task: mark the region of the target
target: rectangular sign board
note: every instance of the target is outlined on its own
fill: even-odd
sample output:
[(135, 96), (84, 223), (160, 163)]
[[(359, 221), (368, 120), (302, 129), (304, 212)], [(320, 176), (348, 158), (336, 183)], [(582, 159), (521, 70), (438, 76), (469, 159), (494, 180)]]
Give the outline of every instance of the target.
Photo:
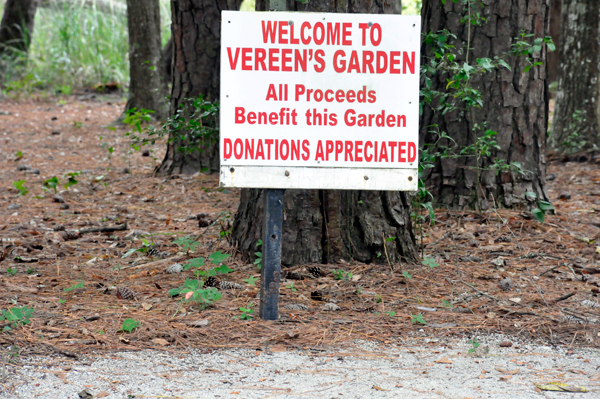
[(396, 15), (223, 11), (221, 45), (220, 160), (220, 183), (226, 187), (389, 190), (408, 191), (416, 190), (418, 181), (418, 154), (420, 17)]

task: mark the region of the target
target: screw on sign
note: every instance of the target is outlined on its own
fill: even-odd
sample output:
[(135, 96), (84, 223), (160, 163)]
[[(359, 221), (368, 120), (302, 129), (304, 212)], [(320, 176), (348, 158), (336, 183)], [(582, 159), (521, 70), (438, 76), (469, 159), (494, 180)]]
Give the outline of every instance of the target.
[(228, 11), (222, 12), (221, 52), (220, 183), (222, 187), (262, 188), (264, 209), (262, 252), (260, 315), (265, 320), (277, 320), (281, 272), (281, 239), (283, 216), (283, 194), (285, 189), (315, 189), (413, 191), (417, 189), (418, 153), (420, 17), (378, 14), (286, 13), (286, 0), (270, 0), (270, 12), (247, 13)]

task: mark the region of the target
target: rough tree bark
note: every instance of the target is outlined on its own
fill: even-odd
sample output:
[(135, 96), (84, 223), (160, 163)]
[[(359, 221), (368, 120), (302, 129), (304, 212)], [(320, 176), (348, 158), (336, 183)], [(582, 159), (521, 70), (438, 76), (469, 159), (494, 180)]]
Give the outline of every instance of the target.
[[(548, 200), (545, 188), (546, 172), (545, 146), (548, 121), (548, 87), (546, 77), (546, 64), (533, 67), (525, 73), (526, 57), (509, 56), (506, 60), (512, 70), (502, 69), (473, 78), (473, 87), (482, 93), (483, 107), (474, 109), (472, 113), (459, 110), (444, 115), (425, 105), (420, 121), (421, 143), (434, 143), (437, 137), (430, 133), (432, 125), (438, 125), (439, 131), (447, 132), (461, 148), (475, 143), (473, 131), (474, 123), (497, 132), (496, 140), (501, 149), (492, 151), (491, 157), (485, 158), (478, 174), (475, 157), (438, 160), (434, 168), (428, 170), (427, 186), (432, 193), (438, 206), (453, 208), (488, 208), (494, 201), (497, 206), (518, 207), (534, 199), (525, 192), (534, 192), (539, 200)], [(483, 1), (483, 15), (487, 20), (479, 27), (461, 22), (466, 16), (466, 9), (462, 2), (435, 0), (424, 0), (422, 12), (422, 33), (435, 32), (446, 29), (458, 37), (450, 42), (458, 49), (464, 49), (468, 41), (471, 48), (469, 62), (474, 63), (477, 58), (493, 58), (507, 53), (521, 32), (532, 34), (537, 38), (546, 36), (548, 31), (549, 0), (513, 0)], [(490, 166), (494, 159), (503, 159), (508, 163), (519, 162), (524, 173), (510, 172), (499, 173)], [(440, 74), (434, 82), (434, 90), (445, 91), (447, 86), (446, 76)], [(533, 54), (533, 62), (546, 61), (546, 47), (541, 52)], [(432, 56), (429, 46), (422, 45), (423, 64)], [(466, 51), (456, 55), (460, 64), (466, 60)], [(441, 146), (450, 145), (442, 141)]]
[[(551, 36), (557, 49), (560, 47), (561, 29), (561, 10), (562, 0), (551, 0), (549, 35)], [(547, 59), (548, 65), (548, 83), (558, 82), (559, 64), (559, 55), (558, 51), (553, 51), (548, 53)]]
[[(220, 54), (220, 14), (222, 10), (238, 10), (242, 0), (173, 0), (171, 4), (172, 11), (173, 71), (171, 95), (170, 115), (175, 115), (182, 107), (188, 117), (194, 111), (188, 100), (203, 95), (205, 100), (214, 101), (219, 99)], [(218, 136), (203, 143), (203, 150), (190, 153), (177, 151), (184, 144), (176, 138), (169, 143), (165, 157), (156, 172), (160, 174), (191, 174), (206, 169), (215, 172), (219, 170)]]
[(163, 73), (161, 38), (160, 19), (160, 7), (159, 0), (127, 0), (127, 9), (129, 41), (130, 84), (129, 89), (129, 98), (125, 107), (125, 111), (135, 108), (154, 111), (153, 118), (162, 119), (167, 116), (167, 107), (165, 99), (167, 91), (167, 85)]
[[(364, 262), (387, 262), (387, 257), (392, 262), (416, 262), (417, 254), (410, 215), (410, 202), (407, 194), (402, 192), (303, 190), (286, 190), (284, 197), (284, 213), (282, 249), (282, 265), (312, 263), (336, 263), (343, 259), (354, 259)], [(252, 259), (262, 232), (263, 208), (262, 189), (243, 189), (241, 196), (241, 202), (233, 226), (232, 237), (238, 248), (246, 257)], [(306, 4), (291, 0), (287, 0), (288, 11), (303, 11), (365, 13), (401, 13), (401, 1), (311, 0)], [(257, 0), (256, 10), (269, 10), (269, 4), (264, 0)]]
[(0, 25), (0, 57), (6, 57), (12, 59), (26, 55), (30, 44), (34, 26), (34, 19), (37, 8), (39, 4), (39, 0), (7, 0), (5, 4), (3, 16)]
[(553, 149), (560, 152), (575, 152), (592, 149), (597, 150), (600, 146), (600, 9), (600, 2), (593, 0), (563, 0), (562, 11), (561, 35), (562, 39), (559, 49), (560, 68), (555, 111), (550, 138), (550, 144)]

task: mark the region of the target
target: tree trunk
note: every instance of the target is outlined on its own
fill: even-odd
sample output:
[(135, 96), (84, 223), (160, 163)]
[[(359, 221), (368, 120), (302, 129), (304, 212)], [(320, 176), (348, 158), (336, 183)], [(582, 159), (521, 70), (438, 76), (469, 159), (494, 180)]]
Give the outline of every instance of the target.
[[(220, 29), (221, 19), (220, 15), (222, 10), (238, 10), (242, 0), (173, 0), (171, 4), (172, 9), (173, 73), (171, 96), (170, 115), (176, 115), (182, 108), (187, 119), (193, 114), (194, 108), (188, 99), (195, 99), (202, 95), (206, 101), (215, 101), (219, 99), (220, 53)], [(173, 131), (164, 160), (157, 170), (157, 174), (192, 174), (198, 171), (207, 170), (214, 172), (219, 170), (218, 136), (209, 137), (201, 143), (189, 141), (181, 138), (181, 134), (186, 132)], [(182, 146), (198, 145), (202, 150), (190, 152), (178, 151)]]
[(3, 16), (0, 25), (0, 57), (4, 58), (15, 59), (26, 55), (30, 44), (34, 26), (34, 18), (39, 2), (38, 0), (7, 0), (5, 4)]
[(555, 111), (550, 139), (550, 146), (558, 152), (576, 152), (593, 149), (597, 150), (600, 145), (600, 81), (600, 2), (593, 0), (563, 0), (562, 12), (561, 35), (563, 39), (559, 48), (560, 69)]
[[(500, 149), (491, 149), (491, 156), (480, 159), (469, 157), (437, 159), (434, 168), (427, 170), (426, 183), (438, 206), (461, 209), (468, 208), (486, 209), (492, 205), (508, 207), (518, 207), (534, 199), (525, 192), (534, 192), (539, 200), (547, 200), (548, 196), (545, 190), (546, 170), (545, 146), (548, 121), (548, 87), (546, 79), (546, 64), (534, 66), (526, 73), (527, 57), (510, 55), (506, 59), (512, 70), (502, 68), (472, 78), (472, 86), (481, 92), (483, 106), (470, 111), (458, 110), (443, 114), (424, 104), (420, 123), (420, 143), (434, 144), (438, 137), (430, 132), (435, 124), (440, 132), (445, 132), (455, 140), (460, 149), (475, 143), (474, 125), (497, 132), (495, 139)], [(476, 59), (502, 56), (511, 50), (511, 45), (521, 33), (533, 34), (535, 38), (544, 38), (548, 33), (549, 2), (514, 0), (484, 1), (485, 7), (478, 2), (477, 9), (487, 19), (479, 26), (461, 22), (466, 16), (465, 5), (451, 1), (424, 0), (422, 11), (422, 33), (435, 32), (446, 29), (458, 37), (449, 41), (458, 49), (464, 49), (468, 41), (471, 48), (469, 62), (474, 65)], [(514, 168), (502, 172), (493, 166), (495, 160), (505, 160), (508, 165), (514, 162), (520, 163), (522, 174)], [(448, 82), (445, 75), (440, 73), (433, 82), (433, 89), (446, 93)], [(422, 44), (422, 64), (428, 63), (433, 54), (431, 48)], [(546, 61), (546, 47), (532, 55), (532, 62)], [(466, 59), (466, 51), (457, 51), (457, 61), (462, 64)], [(450, 143), (444, 139), (437, 147), (441, 152)], [(527, 38), (531, 43), (534, 38)]]
[[(551, 0), (550, 19), (549, 34), (552, 38), (557, 49), (560, 49), (561, 31), (561, 6), (562, 0)], [(559, 66), (559, 55), (558, 51), (548, 52), (548, 83), (558, 82)]]
[(166, 117), (167, 111), (166, 100), (167, 86), (163, 76), (160, 18), (160, 7), (159, 0), (127, 0), (127, 9), (129, 41), (130, 84), (129, 89), (129, 98), (125, 107), (125, 111), (133, 109), (154, 111), (153, 116), (157, 119), (162, 119)]
[[(336, 263), (343, 259), (347, 260), (354, 259), (364, 262), (416, 262), (417, 254), (410, 215), (411, 209), (408, 194), (400, 192), (312, 190), (286, 190), (284, 196), (284, 217), (282, 237), (282, 265), (312, 263)], [(239, 208), (233, 226), (232, 237), (238, 248), (246, 258), (253, 259), (257, 243), (262, 233), (263, 191), (259, 189), (243, 189)], [(290, 0), (286, 3), (289, 11), (303, 11), (365, 13), (401, 13), (401, 1), (361, 1), (357, 0), (341, 1), (326, 0), (316, 1), (311, 0), (306, 4)], [(257, 0), (256, 10), (269, 10), (269, 4), (264, 0)]]

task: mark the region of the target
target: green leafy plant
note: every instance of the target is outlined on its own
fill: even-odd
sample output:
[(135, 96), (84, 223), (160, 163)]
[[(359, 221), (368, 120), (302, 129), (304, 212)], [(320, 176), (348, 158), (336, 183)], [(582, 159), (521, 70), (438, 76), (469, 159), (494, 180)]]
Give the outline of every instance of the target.
[(124, 331), (129, 333), (133, 332), (136, 328), (140, 326), (141, 324), (140, 322), (132, 318), (128, 318), (123, 321), (121, 329), (117, 331)]
[(248, 285), (255, 286), (258, 279), (257, 277), (251, 276), (249, 278), (245, 279), (242, 280), (248, 284)]
[(297, 290), (294, 285), (294, 283), (290, 283), (289, 285), (285, 286), (285, 288), (289, 289), (293, 292), (297, 292)]
[(333, 271), (333, 275), (335, 280), (350, 280), (353, 278), (353, 274), (340, 269), (341, 270), (337, 270)]
[(245, 307), (240, 307), (239, 309), (241, 313), (241, 315), (239, 316), (235, 316), (234, 319), (247, 320), (252, 320), (253, 316), (251, 315), (255, 312), (251, 309), (252, 303), (250, 303), (247, 308)]
[(432, 269), (438, 267), (439, 265), (434, 259), (426, 256), (424, 258), (423, 256), (422, 264)]
[(24, 186), (25, 180), (18, 180), (20, 181), (15, 181), (14, 180), (13, 185), (19, 192), (18, 196), (24, 196), (29, 193), (29, 189)]
[(190, 251), (195, 251), (195, 248), (201, 244), (197, 241), (199, 237), (195, 237), (190, 235), (186, 235), (175, 240), (172, 242), (174, 243), (182, 248), (188, 255)]
[(412, 280), (413, 277), (412, 276), (408, 271), (402, 271), (402, 275), (407, 279)]
[(474, 338), (467, 341), (468, 344), (472, 345), (472, 349), (471, 347), (468, 351), (468, 353), (475, 353), (479, 347), (480, 345), (480, 344), (477, 339), (478, 338)]
[(15, 307), (11, 308), (7, 310), (2, 310), (0, 317), (0, 323), (2, 320), (11, 324), (4, 326), (3, 331), (5, 332), (17, 327), (17, 326), (21, 325), (30, 324), (30, 318), (34, 311), (34, 308), (29, 308), (25, 306), (19, 308)]
[(78, 289), (84, 288), (84, 282), (82, 281), (76, 284), (73, 284), (72, 286), (68, 288), (64, 288), (63, 292), (69, 292)]
[(44, 191), (53, 190), (56, 195), (57, 191), (57, 188), (60, 184), (58, 179), (55, 175), (53, 177), (49, 179), (44, 181), (42, 184), (42, 188)]
[(141, 238), (142, 244), (142, 246), (138, 248), (132, 248), (127, 251), (122, 257), (122, 259), (129, 257), (132, 254), (136, 252), (145, 253), (147, 253), (154, 245), (154, 244), (147, 240), (143, 238)]
[(10, 276), (15, 276), (17, 272), (17, 270), (12, 268), (7, 268), (6, 271), (7, 275)]
[(199, 304), (202, 310), (204, 309), (222, 298), (221, 294), (215, 287), (203, 288), (204, 282), (196, 279), (186, 279), (186, 280), (183, 286), (169, 290), (168, 293), (171, 296), (177, 296), (183, 294), (185, 295), (182, 301), (195, 302)]
[(17, 151), (15, 154), (16, 159), (19, 160), (23, 158), (23, 154), (22, 151)]
[(420, 313), (416, 315), (412, 314), (410, 315), (411, 317), (411, 322), (413, 323), (417, 323), (425, 325), (427, 324), (423, 317), (424, 316)]
[(537, 203), (537, 207), (536, 207), (531, 210), (532, 214), (540, 223), (544, 223), (546, 214), (548, 212), (552, 212), (555, 210), (554, 206), (550, 202), (541, 200), (538, 199), (536, 194), (532, 192), (525, 192), (525, 196), (529, 198), (533, 201)]
[(79, 183), (78, 182), (75, 178), (80, 175), (80, 172), (71, 172), (66, 174), (65, 173), (64, 177), (67, 178), (67, 182), (64, 184), (63, 185), (64, 188), (68, 190), (69, 188), (70, 187), (75, 185)]
[(450, 302), (446, 300), (442, 300), (442, 307), (450, 309), (452, 309), (455, 307)]
[(389, 317), (393, 317), (396, 316), (396, 312), (394, 311), (390, 311), (385, 313), (388, 314)]
[[(261, 270), (262, 266), (262, 253), (261, 251), (257, 251), (256, 253), (255, 251), (256, 258), (254, 262), (255, 265), (257, 265), (258, 270)], [(262, 246), (262, 240), (259, 239), (256, 245), (256, 247)]]

